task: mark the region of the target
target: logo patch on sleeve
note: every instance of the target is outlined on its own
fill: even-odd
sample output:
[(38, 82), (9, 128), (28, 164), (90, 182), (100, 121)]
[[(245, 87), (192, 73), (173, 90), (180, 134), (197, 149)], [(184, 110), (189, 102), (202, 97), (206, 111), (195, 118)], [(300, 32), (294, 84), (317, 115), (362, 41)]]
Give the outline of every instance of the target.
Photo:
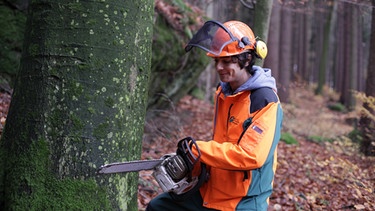
[(262, 134), (263, 132), (263, 130), (257, 126), (255, 125), (251, 127), (253, 128), (252, 129), (256, 131), (258, 134)]

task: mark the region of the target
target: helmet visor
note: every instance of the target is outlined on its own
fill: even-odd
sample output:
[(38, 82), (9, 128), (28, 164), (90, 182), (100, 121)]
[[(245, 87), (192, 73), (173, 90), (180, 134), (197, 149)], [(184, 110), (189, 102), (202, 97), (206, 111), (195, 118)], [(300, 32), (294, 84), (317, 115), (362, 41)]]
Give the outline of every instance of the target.
[(234, 37), (230, 31), (222, 24), (216, 21), (207, 21), (203, 26), (193, 37), (189, 42), (185, 48), (186, 52), (190, 51), (193, 47), (198, 47), (205, 51), (214, 55), (219, 56), (222, 51), (224, 47), (231, 43), (238, 41), (238, 38)]

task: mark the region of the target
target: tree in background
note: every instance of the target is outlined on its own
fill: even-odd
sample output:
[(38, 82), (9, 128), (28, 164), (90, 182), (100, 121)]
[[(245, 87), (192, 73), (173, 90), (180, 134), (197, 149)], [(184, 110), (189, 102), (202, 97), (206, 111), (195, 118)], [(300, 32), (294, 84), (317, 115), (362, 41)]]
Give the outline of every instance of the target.
[(359, 21), (358, 8), (346, 2), (341, 5), (341, 10), (343, 13), (343, 19), (341, 20), (343, 25), (343, 32), (340, 37), (341, 38), (339, 41), (342, 46), (341, 52), (338, 52), (343, 55), (341, 64), (342, 66), (339, 77), (342, 79), (338, 81), (340, 88), (340, 102), (352, 111), (355, 106), (355, 97), (353, 92), (357, 87), (357, 75), (359, 71), (357, 64), (358, 60), (357, 54), (358, 46), (358, 26)]
[(15, 78), (19, 65), (21, 54), (22, 44), (26, 19), (26, 12), (28, 5), (28, 0), (0, 0), (0, 44), (1, 48), (0, 55), (0, 90), (3, 91), (11, 92), (11, 89), (14, 83)]
[(331, 59), (332, 53), (330, 55), (330, 50), (331, 50), (333, 45), (332, 44), (333, 37), (330, 35), (332, 35), (336, 25), (337, 3), (333, 1), (332, 5), (327, 5), (327, 9), (328, 17), (325, 23), (324, 22), (323, 37), (323, 42), (321, 52), (321, 58), (320, 58), (318, 71), (317, 86), (315, 90), (315, 94), (323, 94), (323, 89), (326, 83), (327, 79), (327, 73), (330, 68), (328, 66)]
[[(278, 94), (282, 102), (288, 103), (290, 102), (289, 89), (291, 77), (292, 69), (293, 65), (292, 64), (292, 38), (293, 30), (292, 32), (293, 15), (292, 11), (288, 10), (289, 9), (285, 9), (281, 11), (281, 17), (280, 24), (283, 31), (280, 35), (280, 42), (281, 40), (279, 51), (279, 65), (280, 71), (278, 75), (278, 79), (279, 87), (281, 84), (281, 89), (278, 89)], [(286, 6), (282, 5), (282, 8)]]
[[(262, 40), (267, 43), (268, 37), (269, 27), (271, 16), (272, 7), (273, 1), (260, 1), (255, 4), (254, 13), (254, 24), (253, 26), (254, 34)], [(256, 64), (262, 66), (263, 66), (264, 61), (262, 60), (258, 60)]]
[(0, 145), (0, 210), (137, 210), (137, 192), (138, 174), (96, 176), (96, 169), (102, 164), (117, 161), (139, 159), (141, 151), (141, 144), (147, 99), (151, 59), (151, 44), (153, 9), (153, 0), (127, 1), (114, 0), (108, 1), (72, 1), (36, 0), (31, 2), (20, 70), (16, 81), (6, 125)]
[[(367, 97), (365, 97), (365, 101), (363, 105), (365, 112), (361, 117), (360, 122), (360, 126), (362, 134), (361, 151), (366, 155), (370, 155), (375, 156), (375, 82), (375, 51), (371, 50), (369, 58), (368, 72), (366, 83), (366, 88), (365, 93)], [(374, 49), (375, 49), (375, 11), (373, 8), (372, 14), (372, 28), (370, 49)], [(375, 3), (373, 0), (372, 6), (375, 7)]]
[[(277, 80), (280, 73), (279, 63), (279, 59), (280, 37), (280, 31), (282, 27), (281, 28), (280, 22), (281, 8), (281, 4), (275, 0), (270, 19), (270, 26), (268, 32), (267, 40), (268, 54), (264, 62), (264, 66), (271, 69), (274, 76)], [(280, 88), (280, 84), (278, 83), (277, 82), (278, 89)]]
[(192, 54), (186, 54), (184, 47), (192, 36), (203, 24), (205, 20), (201, 10), (194, 7), (190, 7), (182, 1), (168, 0), (155, 0), (155, 9), (153, 31), (152, 60), (152, 65), (150, 81), (150, 86), (153, 88), (149, 90), (148, 110), (148, 114), (152, 119), (159, 109), (163, 109), (171, 106), (171, 103), (176, 103), (184, 96), (196, 86), (197, 79), (210, 60), (205, 55), (203, 51), (196, 51)]

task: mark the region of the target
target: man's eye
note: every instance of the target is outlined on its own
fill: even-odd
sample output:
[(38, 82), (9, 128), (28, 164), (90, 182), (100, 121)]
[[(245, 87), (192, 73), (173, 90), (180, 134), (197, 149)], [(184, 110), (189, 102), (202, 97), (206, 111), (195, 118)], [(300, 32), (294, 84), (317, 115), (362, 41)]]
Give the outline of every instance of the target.
[(214, 62), (217, 63), (221, 62), (225, 64), (229, 64), (233, 62), (232, 61), (231, 59), (214, 59)]

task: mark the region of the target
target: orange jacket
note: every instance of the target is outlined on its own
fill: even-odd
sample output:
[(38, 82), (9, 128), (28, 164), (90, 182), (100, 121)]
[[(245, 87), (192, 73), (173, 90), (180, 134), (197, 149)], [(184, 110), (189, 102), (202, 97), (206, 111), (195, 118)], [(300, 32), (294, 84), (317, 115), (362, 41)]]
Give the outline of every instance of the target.
[[(201, 153), (200, 161), (206, 164), (210, 175), (208, 180), (200, 189), (204, 206), (210, 208), (227, 211), (238, 210), (266, 210), (268, 203), (268, 198), (272, 191), (273, 176), (276, 169), (276, 146), (279, 140), (282, 120), (282, 113), (281, 106), (276, 95), (272, 89), (268, 88), (261, 89), (257, 95), (251, 96), (255, 91), (244, 90), (233, 95), (223, 95), (221, 86), (216, 93), (214, 129), (213, 140), (209, 141), (196, 141)], [(253, 100), (266, 101), (261, 103), (265, 105), (251, 113), (250, 108)], [(272, 100), (269, 103), (266, 95), (271, 95)], [(196, 148), (192, 149), (196, 154)]]

